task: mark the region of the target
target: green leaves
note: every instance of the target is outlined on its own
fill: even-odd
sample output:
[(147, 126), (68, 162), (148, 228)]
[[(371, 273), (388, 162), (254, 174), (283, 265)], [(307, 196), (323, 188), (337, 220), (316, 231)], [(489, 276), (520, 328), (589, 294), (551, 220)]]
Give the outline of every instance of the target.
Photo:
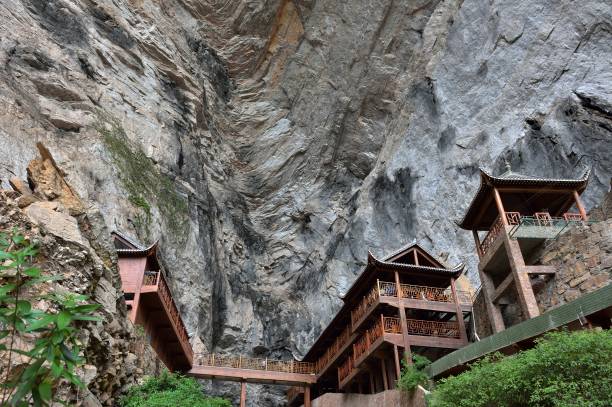
[(120, 406), (125, 407), (174, 407), (179, 406), (202, 407), (231, 407), (231, 403), (227, 400), (215, 397), (213, 398), (205, 396), (200, 385), (195, 379), (180, 376), (180, 375), (164, 372), (160, 376), (148, 378), (142, 385), (134, 386), (130, 388), (127, 395), (120, 401)]
[(406, 391), (412, 391), (416, 389), (418, 385), (426, 385), (428, 381), (428, 376), (424, 373), (423, 369), (428, 366), (431, 362), (425, 357), (414, 353), (412, 357), (413, 361), (413, 365), (409, 365), (403, 360), (403, 367), (400, 378), (398, 379), (397, 384), (400, 389)]
[[(75, 369), (84, 362), (77, 339), (79, 321), (94, 322), (102, 320), (93, 314), (101, 305), (87, 303), (88, 297), (80, 294), (55, 291), (52, 284), (61, 277), (46, 274), (39, 268), (32, 265), (31, 261), (37, 253), (36, 248), (23, 236), (15, 232), (10, 236), (0, 233), (0, 329), (0, 350), (12, 354), (25, 356), (28, 362), (15, 366), (9, 363), (3, 371), (0, 378), (3, 390), (0, 402), (0, 406), (37, 406), (46, 407), (59, 400), (54, 400), (53, 390), (60, 380), (66, 380), (76, 386), (85, 386), (75, 373)], [(34, 337), (35, 343), (26, 349), (11, 347), (20, 336), (24, 339), (21, 344), (31, 343)], [(45, 309), (37, 309), (38, 304), (44, 304)]]
[(553, 332), (538, 341), (536, 347), (509, 357), (504, 357), (500, 354), (491, 355), (471, 365), (470, 369), (460, 375), (441, 380), (433, 392), (429, 406), (434, 407), (536, 407), (568, 407), (572, 406), (591, 407), (602, 407), (612, 405), (612, 366), (609, 359), (612, 354), (612, 334), (611, 330), (599, 331), (590, 330), (570, 333), (566, 332)]

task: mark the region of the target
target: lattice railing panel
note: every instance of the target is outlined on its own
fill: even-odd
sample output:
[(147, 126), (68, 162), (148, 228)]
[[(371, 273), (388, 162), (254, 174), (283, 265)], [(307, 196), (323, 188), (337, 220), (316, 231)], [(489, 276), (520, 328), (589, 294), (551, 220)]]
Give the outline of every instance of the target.
[(143, 278), (143, 282), (142, 285), (145, 286), (156, 286), (158, 283), (158, 281), (160, 273), (159, 271), (145, 271)]
[(319, 372), (326, 366), (333, 357), (346, 343), (349, 339), (350, 335), (350, 327), (346, 327), (333, 343), (320, 358), (316, 361), (316, 371)]
[(396, 283), (387, 282), (379, 281), (378, 283), (380, 296), (397, 297), (397, 287)]
[(188, 358), (191, 359), (193, 355), (187, 331), (183, 323), (179, 312), (173, 300), (172, 296), (163, 276), (163, 274), (159, 273), (158, 277), (158, 294), (168, 313), (168, 315), (173, 324), (176, 328), (175, 330), (177, 335), (182, 343), (185, 344), (188, 349)]
[(343, 381), (344, 379), (350, 375), (354, 368), (353, 360), (351, 356), (349, 356), (338, 368), (338, 378), (339, 382)]
[(579, 213), (574, 213), (568, 212), (563, 215), (564, 220), (570, 222), (581, 222), (585, 219), (583, 219), (581, 214)]
[(451, 292), (444, 288), (423, 286), (402, 284), (401, 287), (402, 293), (402, 297), (406, 298), (424, 300), (430, 301), (445, 302), (453, 302), (453, 298)]
[(383, 321), (384, 325), (383, 329), (385, 333), (389, 333), (400, 334), (401, 332), (401, 323), (400, 318), (390, 317), (384, 317)]
[(241, 356), (233, 356), (213, 354), (202, 354), (197, 356), (194, 365), (200, 366), (232, 368), (241, 369), (265, 371), (270, 371), (286, 373), (307, 374), (315, 374), (315, 366), (313, 363), (293, 361), (285, 361), (260, 358), (253, 358)]
[(409, 319), (407, 321), (408, 333), (412, 335), (429, 336), (442, 337), (459, 338), (460, 336), (458, 323), (454, 321), (443, 322)]
[(370, 307), (378, 300), (379, 296), (379, 292), (378, 287), (373, 287), (368, 293), (362, 300), (356, 308), (351, 311), (351, 318), (352, 324), (354, 324), (369, 311)]
[(382, 319), (378, 319), (370, 328), (366, 330), (353, 346), (353, 351), (354, 359), (356, 360), (368, 351), (372, 344), (383, 335)]
[(501, 217), (498, 216), (485, 237), (481, 244), (481, 252), (483, 255), (486, 253), (496, 240), (497, 238), (504, 229), (504, 225), (502, 221)]

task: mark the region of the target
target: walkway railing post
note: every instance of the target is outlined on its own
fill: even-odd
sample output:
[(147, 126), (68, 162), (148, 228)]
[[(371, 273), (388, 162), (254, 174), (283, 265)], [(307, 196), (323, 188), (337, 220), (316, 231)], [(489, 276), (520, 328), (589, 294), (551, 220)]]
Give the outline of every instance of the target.
[(268, 361), (266, 357), (264, 364), (265, 365), (265, 369), (267, 372), (268, 368)]
[(240, 354), (239, 359), (239, 368), (243, 367), (242, 366), (242, 357)]
[(214, 366), (215, 366), (215, 359), (214, 355), (215, 357), (214, 352), (211, 356), (211, 365)]

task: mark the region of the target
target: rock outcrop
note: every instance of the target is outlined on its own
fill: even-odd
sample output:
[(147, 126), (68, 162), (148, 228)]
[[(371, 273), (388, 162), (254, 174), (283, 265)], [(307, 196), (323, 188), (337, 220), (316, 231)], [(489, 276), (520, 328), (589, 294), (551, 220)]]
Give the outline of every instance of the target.
[[(476, 282), (474, 250), (469, 235), (454, 226), (477, 185), (477, 166), (499, 171), (506, 158), (518, 172), (565, 177), (591, 166), (593, 175), (585, 200), (590, 208), (609, 189), (611, 171), (612, 79), (609, 63), (612, 52), (612, 6), (605, 0), (570, 1), (528, 0), (357, 0), (353, 1), (277, 0), (16, 0), (0, 4), (0, 178), (24, 177), (37, 140), (48, 146), (77, 194), (98, 205), (108, 227), (130, 231), (146, 241), (160, 238), (164, 261), (190, 334), (199, 337), (208, 349), (278, 357), (301, 356), (338, 308), (341, 296), (364, 264), (368, 248), (380, 255), (416, 238), (452, 264), (465, 259)], [(275, 405), (280, 399), (267, 389), (253, 405)], [(224, 384), (217, 391), (231, 394), (236, 389)]]
[(32, 161), (28, 167), (28, 184), (17, 178), (11, 180), (14, 191), (0, 190), (0, 231), (16, 230), (37, 245), (38, 254), (34, 260), (35, 265), (51, 275), (60, 277), (56, 289), (90, 296), (90, 301), (102, 305), (97, 314), (102, 318), (101, 322), (83, 324), (79, 334), (86, 363), (78, 372), (88, 388), (62, 395), (66, 399), (79, 405), (90, 406), (113, 405), (121, 394), (146, 374), (156, 373), (159, 364), (153, 351), (142, 336), (127, 319), (127, 313), (116, 262), (116, 254), (111, 242), (109, 233), (99, 212), (95, 207), (86, 205), (72, 190), (46, 149), (40, 144), (41, 158)]

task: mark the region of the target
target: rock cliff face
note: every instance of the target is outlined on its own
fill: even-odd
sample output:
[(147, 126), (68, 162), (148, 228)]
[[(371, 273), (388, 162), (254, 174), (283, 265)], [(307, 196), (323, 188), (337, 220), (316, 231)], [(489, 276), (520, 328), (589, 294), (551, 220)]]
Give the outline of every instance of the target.
[[(13, 0), (0, 3), (0, 179), (25, 175), (25, 167), (34, 154), (36, 141), (45, 141), (79, 195), (98, 204), (108, 226), (136, 233), (141, 240), (161, 239), (162, 255), (189, 330), (211, 350), (242, 352), (276, 357), (301, 356), (340, 305), (340, 297), (363, 266), (368, 249), (380, 255), (414, 239), (452, 263), (467, 259), (476, 280), (474, 251), (469, 236), (453, 224), (466, 207), (477, 184), (477, 167), (500, 171), (506, 158), (517, 172), (566, 177), (580, 172), (582, 166), (593, 167), (593, 177), (584, 201), (590, 208), (610, 185), (612, 124), (612, 6), (605, 0), (568, 1), (485, 0), (325, 0)], [(278, 399), (273, 391), (264, 391), (254, 405), (273, 405)]]

